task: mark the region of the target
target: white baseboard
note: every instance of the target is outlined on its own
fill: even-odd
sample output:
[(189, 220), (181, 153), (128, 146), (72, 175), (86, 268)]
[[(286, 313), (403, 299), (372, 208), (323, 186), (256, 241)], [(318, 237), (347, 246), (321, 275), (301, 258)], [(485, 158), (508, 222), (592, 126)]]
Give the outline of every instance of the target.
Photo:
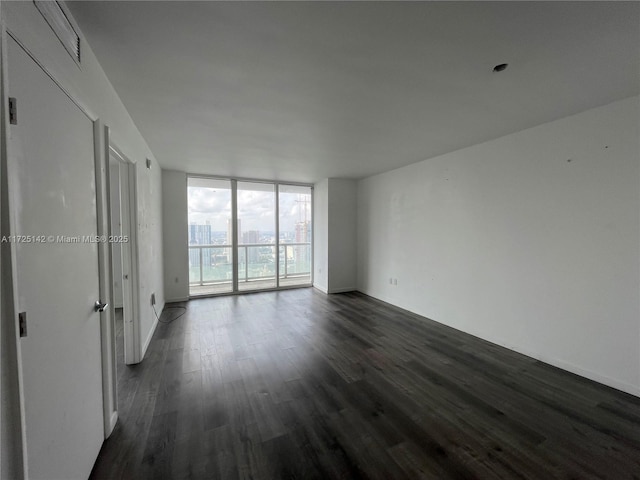
[(584, 369), (562, 360), (541, 355), (536, 352), (527, 349), (496, 342), (491, 340), (487, 340), (519, 353), (577, 375), (630, 394), (636, 396), (640, 397), (640, 388), (636, 386)]
[(109, 421), (109, 429), (105, 434), (105, 439), (109, 437), (113, 431), (116, 425), (118, 418), (118, 412), (114, 410), (111, 414)]
[[(640, 387), (594, 372), (553, 357), (541, 354), (531, 349), (518, 346), (494, 337), (482, 335), (481, 332), (470, 332), (431, 318), (429, 319), (456, 330), (500, 346), (542, 362), (604, 385), (638, 397), (640, 397)], [(408, 311), (425, 318), (429, 318), (419, 313), (398, 305), (394, 303), (389, 299), (359, 290), (361, 293), (394, 306)]]
[(331, 288), (331, 289), (327, 288), (327, 287), (316, 284), (312, 286), (317, 289), (326, 294), (332, 294), (343, 293), (348, 292), (355, 291), (358, 289), (355, 287)]
[(355, 287), (345, 287), (343, 288), (334, 288), (330, 289), (328, 293), (332, 294), (350, 292), (355, 291), (358, 289)]
[(318, 284), (314, 284), (313, 287), (317, 289), (326, 294), (328, 294), (329, 293), (327, 288)]
[[(142, 348), (140, 362), (144, 359), (147, 350), (150, 344), (152, 338), (155, 332), (156, 328), (158, 324), (158, 318), (156, 318), (154, 313), (154, 320), (151, 328)], [(164, 304), (162, 304), (158, 310), (159, 310), (161, 313), (164, 307)]]
[(186, 297), (181, 297), (175, 298), (165, 299), (165, 303), (169, 303), (184, 302), (189, 301), (190, 298), (188, 296)]

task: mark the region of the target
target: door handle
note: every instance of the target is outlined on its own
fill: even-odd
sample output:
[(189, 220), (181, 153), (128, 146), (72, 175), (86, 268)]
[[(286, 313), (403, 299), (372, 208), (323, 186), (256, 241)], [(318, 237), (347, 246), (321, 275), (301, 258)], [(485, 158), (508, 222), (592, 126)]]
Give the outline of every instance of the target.
[(99, 300), (95, 302), (94, 307), (95, 312), (104, 312), (107, 307), (108, 307), (108, 303), (101, 303)]

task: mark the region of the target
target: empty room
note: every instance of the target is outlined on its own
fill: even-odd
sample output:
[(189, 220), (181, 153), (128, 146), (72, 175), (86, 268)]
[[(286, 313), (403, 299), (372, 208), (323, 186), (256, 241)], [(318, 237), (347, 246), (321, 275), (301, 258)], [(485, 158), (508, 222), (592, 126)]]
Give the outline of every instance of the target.
[(152, 479), (640, 479), (640, 1), (84, 1), (0, 1), (0, 476), (1, 480)]

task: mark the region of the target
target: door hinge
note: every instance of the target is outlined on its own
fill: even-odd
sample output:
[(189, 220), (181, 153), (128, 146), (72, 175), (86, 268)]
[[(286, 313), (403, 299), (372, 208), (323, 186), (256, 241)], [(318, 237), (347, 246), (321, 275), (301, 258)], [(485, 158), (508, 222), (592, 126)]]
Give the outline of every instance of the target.
[(9, 97), (9, 116), (10, 124), (13, 125), (17, 125), (17, 99), (14, 97)]
[(22, 337), (26, 337), (27, 335), (27, 329), (26, 312), (20, 312), (18, 318), (19, 316), (19, 336)]

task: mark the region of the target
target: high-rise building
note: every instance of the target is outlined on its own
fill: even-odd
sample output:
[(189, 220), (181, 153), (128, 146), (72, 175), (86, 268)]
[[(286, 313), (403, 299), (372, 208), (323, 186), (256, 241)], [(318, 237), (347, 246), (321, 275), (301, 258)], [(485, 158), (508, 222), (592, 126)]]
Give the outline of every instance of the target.
[[(295, 255), (294, 253), (295, 261), (295, 272), (300, 273), (308, 271), (310, 267), (310, 254), (311, 252), (310, 245), (297, 245), (294, 247)], [(295, 243), (310, 243), (311, 239), (311, 221), (300, 221), (295, 224)]]
[(251, 231), (244, 232), (242, 235), (242, 243), (245, 244), (255, 244), (260, 243), (260, 232), (256, 230), (249, 230)]
[(305, 243), (309, 242), (310, 238), (310, 221), (301, 222), (296, 222), (295, 227), (295, 243)]
[(212, 238), (211, 225), (209, 224), (203, 225), (193, 224), (189, 224), (189, 245), (208, 245), (212, 244)]
[[(250, 230), (242, 234), (242, 244), (248, 245), (252, 244), (256, 244), (260, 243), (260, 232), (256, 230)], [(250, 263), (257, 263), (259, 258), (259, 247), (247, 247), (247, 261)]]

